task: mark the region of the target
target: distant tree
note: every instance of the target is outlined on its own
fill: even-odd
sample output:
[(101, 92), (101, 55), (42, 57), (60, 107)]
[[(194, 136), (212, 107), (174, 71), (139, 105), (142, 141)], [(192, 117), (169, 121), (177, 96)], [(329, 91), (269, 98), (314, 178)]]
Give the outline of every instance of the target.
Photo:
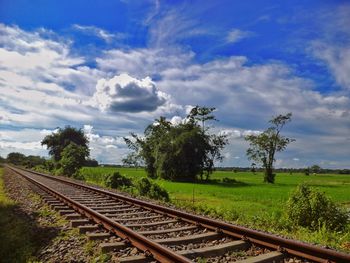
[(130, 167), (134, 167), (136, 168), (140, 166), (142, 160), (140, 158), (135, 152), (131, 152), (133, 153), (129, 153), (126, 157), (122, 159), (122, 163), (126, 166)]
[[(170, 180), (186, 180), (191, 181), (196, 180), (198, 174), (202, 180), (204, 175), (207, 180), (214, 168), (214, 161), (222, 161), (221, 151), (227, 143), (226, 136), (222, 135), (209, 134), (207, 129), (205, 129), (205, 121), (216, 119), (211, 114), (214, 108), (196, 107), (188, 114), (186, 122), (174, 125), (169, 122), (166, 118), (161, 117), (145, 129), (144, 136), (140, 137), (134, 134), (129, 137), (124, 138), (125, 142), (135, 155), (133, 157), (139, 158), (144, 162), (147, 173), (151, 178), (159, 177)], [(197, 123), (201, 122), (202, 126)]]
[(307, 176), (311, 175), (310, 174), (310, 168), (308, 167), (304, 170), (304, 174)]
[(36, 156), (30, 155), (26, 157), (24, 161), (24, 165), (28, 168), (32, 168), (38, 165), (44, 165), (46, 161), (46, 159), (42, 157), (38, 156)]
[(73, 127), (67, 126), (63, 129), (59, 127), (58, 131), (46, 136), (41, 143), (42, 145), (46, 145), (50, 155), (51, 155), (56, 162), (60, 160), (62, 156), (62, 153), (65, 147), (72, 143), (73, 143), (86, 149), (84, 151), (89, 153), (88, 140), (84, 133), (82, 129), (77, 129)]
[(256, 164), (253, 162), (251, 165), (251, 171), (255, 176), (256, 172)]
[(275, 154), (284, 150), (290, 142), (295, 140), (281, 135), (281, 131), (286, 123), (290, 122), (292, 114), (289, 113), (285, 115), (279, 115), (275, 117), (269, 121), (272, 125), (268, 129), (261, 133), (256, 135), (254, 134), (246, 136), (245, 139), (249, 142), (250, 146), (247, 151), (248, 160), (249, 159), (262, 164), (265, 170), (264, 182), (270, 183), (274, 183), (275, 178), (275, 174), (273, 172), (273, 166), (275, 159)]
[(316, 174), (320, 173), (322, 169), (321, 168), (319, 165), (312, 165), (310, 168), (311, 172), (315, 174)]
[(24, 154), (16, 152), (12, 152), (8, 154), (6, 159), (8, 163), (10, 163), (16, 165), (24, 165), (25, 159), (26, 161), (26, 156)]
[(89, 150), (85, 147), (71, 142), (70, 144), (65, 147), (61, 153), (61, 158), (59, 162), (60, 166), (60, 168), (58, 171), (59, 174), (64, 175), (70, 177), (77, 177), (79, 176), (78, 172), (85, 162), (85, 158), (87, 158), (89, 154)]
[(89, 159), (89, 158), (85, 160), (84, 165), (84, 166), (91, 167), (97, 167), (99, 165), (97, 160), (93, 159)]

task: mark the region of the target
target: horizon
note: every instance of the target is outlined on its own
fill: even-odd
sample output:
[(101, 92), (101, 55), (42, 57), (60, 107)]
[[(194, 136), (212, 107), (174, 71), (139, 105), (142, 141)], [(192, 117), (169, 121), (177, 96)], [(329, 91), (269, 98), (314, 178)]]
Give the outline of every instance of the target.
[(346, 1), (285, 1), (279, 4), (271, 0), (246, 3), (238, 1), (176, 1), (151, 1), (116, 0), (86, 3), (82, 0), (71, 2), (66, 0), (55, 3), (42, 0), (33, 3), (17, 0), (3, 0), (0, 5), (0, 92), (0, 157), (12, 152), (48, 157), (48, 152), (40, 143), (43, 138), (57, 129), (69, 125), (83, 130), (89, 140), (91, 157), (101, 163), (121, 163), (121, 159), (129, 152), (123, 140), (131, 131), (141, 135), (146, 127), (162, 115), (174, 123), (182, 121), (194, 105), (216, 107), (215, 116), (220, 121), (211, 123), (213, 133), (223, 132), (229, 136), (229, 144), (223, 151), (224, 159), (220, 167), (251, 167), (245, 153), (248, 145), (243, 136), (265, 130), (271, 117), (293, 112), (292, 121), (283, 129), (283, 134), (296, 140), (287, 147), (286, 151), (277, 155), (276, 168), (305, 168), (316, 164), (325, 169), (350, 169), (350, 3)]

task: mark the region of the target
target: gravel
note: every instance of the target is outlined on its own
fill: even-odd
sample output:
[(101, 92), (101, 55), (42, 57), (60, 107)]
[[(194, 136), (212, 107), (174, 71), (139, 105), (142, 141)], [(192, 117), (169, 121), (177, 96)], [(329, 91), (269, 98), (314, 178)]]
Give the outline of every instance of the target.
[(18, 204), (18, 216), (21, 216), (28, 223), (28, 232), (35, 228), (35, 235), (38, 248), (35, 255), (33, 255), (37, 261), (46, 262), (91, 262), (93, 256), (83, 249), (86, 242), (86, 238), (70, 228), (69, 223), (66, 221), (56, 213), (47, 213), (43, 211), (48, 209), (45, 204), (34, 191), (39, 191), (39, 189), (31, 184), (22, 177), (14, 173), (8, 169), (5, 169), (4, 178), (4, 183), (7, 195)]

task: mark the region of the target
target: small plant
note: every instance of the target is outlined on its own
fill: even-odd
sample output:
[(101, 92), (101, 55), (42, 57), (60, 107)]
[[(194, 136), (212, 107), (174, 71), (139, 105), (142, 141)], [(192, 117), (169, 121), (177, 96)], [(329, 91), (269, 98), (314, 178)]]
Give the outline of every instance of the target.
[(104, 177), (104, 183), (107, 187), (116, 188), (130, 187), (133, 185), (131, 180), (128, 178), (122, 175), (118, 172), (114, 172), (113, 174), (110, 174)]
[(162, 200), (167, 202), (170, 200), (168, 192), (163, 188), (157, 184), (144, 177), (137, 181), (136, 186), (137, 189), (140, 195), (149, 197), (150, 198), (158, 200)]
[(291, 195), (287, 203), (286, 210), (288, 218), (296, 225), (306, 227), (312, 230), (316, 230), (321, 227), (324, 227), (329, 230), (340, 231), (345, 229), (348, 220), (348, 216), (346, 212), (331, 200), (323, 193), (315, 190), (306, 185), (302, 184), (301, 183)]
[(237, 183), (237, 180), (226, 177), (224, 177), (223, 179), (222, 177), (222, 182), (225, 183), (229, 184), (232, 183)]

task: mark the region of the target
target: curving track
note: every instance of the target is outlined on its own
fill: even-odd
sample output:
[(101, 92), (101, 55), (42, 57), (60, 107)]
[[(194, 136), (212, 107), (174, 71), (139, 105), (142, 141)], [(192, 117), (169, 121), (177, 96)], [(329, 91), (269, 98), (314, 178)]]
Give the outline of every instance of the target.
[[(148, 262), (152, 261), (169, 262), (188, 262), (199, 261), (204, 258), (209, 262), (228, 262), (233, 261), (246, 262), (293, 262), (295, 256), (305, 261), (320, 262), (350, 262), (350, 255), (332, 250), (295, 241), (258, 231), (187, 213), (125, 196), (58, 177), (8, 166), (11, 170), (22, 176), (41, 189), (41, 194), (46, 201), (50, 205), (71, 221), (72, 226), (79, 227), (80, 232), (86, 233), (90, 239), (102, 240), (100, 246), (103, 251), (114, 251), (117, 262)], [(124, 255), (129, 251), (129, 256)]]

